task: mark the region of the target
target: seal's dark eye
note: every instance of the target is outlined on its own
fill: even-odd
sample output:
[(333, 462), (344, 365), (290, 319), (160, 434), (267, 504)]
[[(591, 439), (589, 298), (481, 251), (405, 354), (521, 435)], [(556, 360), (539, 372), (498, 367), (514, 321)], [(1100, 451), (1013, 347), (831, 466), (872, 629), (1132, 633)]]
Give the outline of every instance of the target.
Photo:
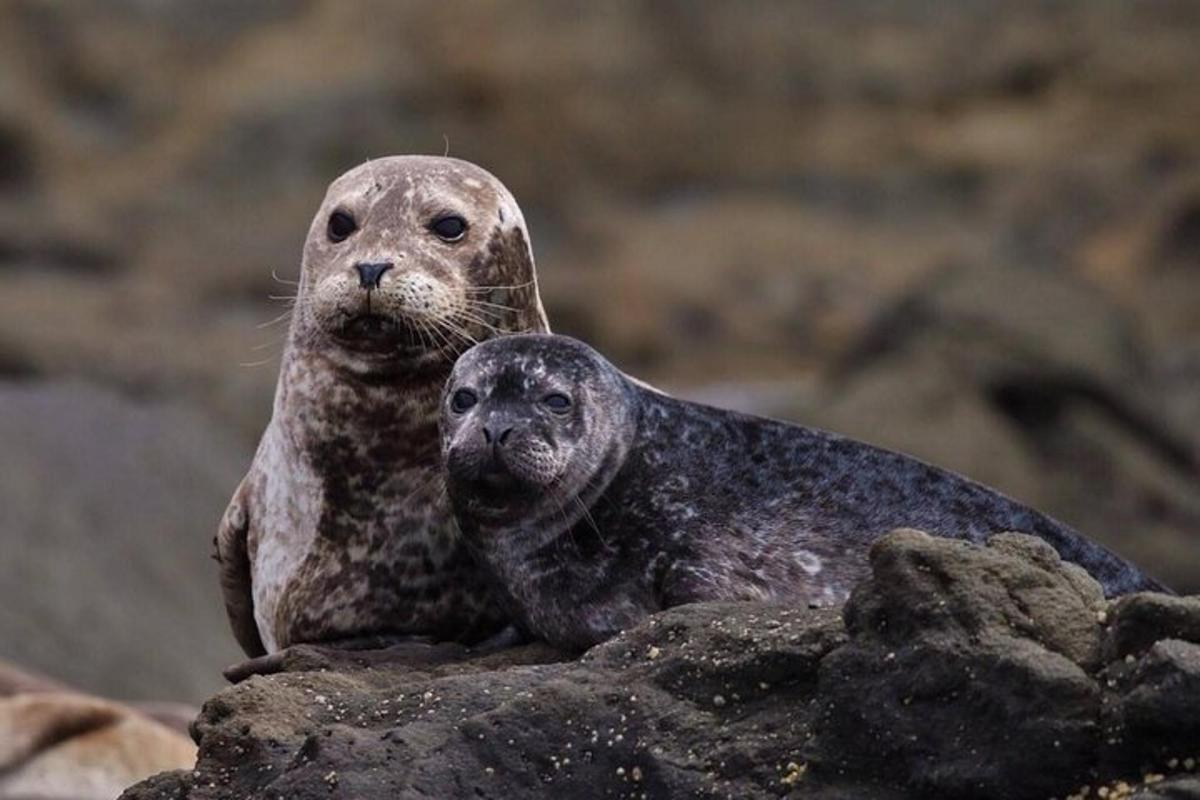
[(357, 225), (353, 217), (347, 213), (342, 211), (336, 211), (331, 214), (328, 223), (327, 230), (328, 238), (333, 242), (340, 242), (346, 239), (357, 230)]
[(476, 404), (477, 400), (475, 393), (467, 389), (459, 389), (452, 394), (451, 403), (451, 407), (454, 412), (459, 413), (463, 413), (468, 410)]
[(571, 401), (569, 397), (561, 393), (551, 393), (544, 397), (542, 401), (545, 406), (556, 413), (565, 413), (571, 406)]
[(461, 217), (453, 215), (447, 216), (439, 217), (430, 224), (430, 229), (440, 238), (446, 241), (456, 241), (464, 235), (467, 229), (467, 222)]

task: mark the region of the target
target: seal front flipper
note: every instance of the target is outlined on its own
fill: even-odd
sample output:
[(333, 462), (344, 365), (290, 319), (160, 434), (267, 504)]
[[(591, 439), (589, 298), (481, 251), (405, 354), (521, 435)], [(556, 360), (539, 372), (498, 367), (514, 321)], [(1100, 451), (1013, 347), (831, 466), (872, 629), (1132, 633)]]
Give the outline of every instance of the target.
[(715, 588), (710, 581), (704, 580), (695, 569), (690, 568), (680, 560), (674, 560), (662, 569), (655, 587), (655, 596), (660, 610), (696, 602), (717, 599), (713, 596)]
[(215, 556), (220, 568), (220, 581), (227, 613), (236, 639), (248, 656), (254, 657), (263, 656), (266, 652), (255, 620), (251, 584), (251, 572), (247, 541), (251, 518), (254, 511), (250, 498), (249, 473), (237, 487), (220, 523), (215, 540)]
[[(383, 640), (367, 637), (351, 642), (351, 649), (344, 646), (348, 640), (333, 644), (295, 644), (269, 654), (249, 659), (226, 668), (223, 673), (228, 682), (237, 684), (255, 675), (269, 675), (285, 672), (342, 671), (393, 666), (420, 668), (461, 661), (475, 653), (459, 643), (430, 641), (428, 637), (415, 636), (411, 637), (392, 637), (392, 643), (384, 646), (374, 646)], [(361, 644), (361, 649), (352, 647)]]
[(478, 643), (470, 646), (470, 652), (474, 654), (486, 654), (527, 644), (535, 641), (535, 637), (526, 629), (516, 622), (507, 626), (498, 632)]

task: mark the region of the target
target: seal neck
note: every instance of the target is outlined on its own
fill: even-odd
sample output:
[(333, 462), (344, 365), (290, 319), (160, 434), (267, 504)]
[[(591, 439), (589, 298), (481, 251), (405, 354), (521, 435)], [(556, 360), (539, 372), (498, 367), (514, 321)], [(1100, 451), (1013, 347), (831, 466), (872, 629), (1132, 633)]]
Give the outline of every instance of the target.
[[(412, 373), (400, 371), (359, 374), (345, 369), (317, 351), (298, 353), (288, 348), (281, 365), (273, 422), (281, 426), (285, 438), (312, 462), (318, 472), (348, 468), (347, 460), (356, 459), (355, 469), (393, 470), (406, 464), (427, 466), (438, 461), (439, 441), (437, 423), (441, 390), (450, 368)], [(334, 442), (345, 442), (340, 459), (320, 457)]]

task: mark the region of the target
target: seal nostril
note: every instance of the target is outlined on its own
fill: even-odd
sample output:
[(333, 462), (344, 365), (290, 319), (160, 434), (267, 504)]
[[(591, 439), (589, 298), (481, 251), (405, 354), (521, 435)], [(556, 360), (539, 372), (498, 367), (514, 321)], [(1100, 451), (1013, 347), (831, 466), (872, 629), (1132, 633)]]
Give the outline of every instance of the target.
[(380, 282), (382, 277), (385, 272), (392, 268), (393, 264), (390, 262), (359, 262), (354, 265), (359, 275), (361, 287), (369, 290), (379, 288)]
[(512, 432), (512, 427), (508, 427), (499, 434), (498, 441), (499, 444), (505, 444), (509, 436)]
[(486, 426), (482, 428), (483, 435), (486, 443), (491, 444), (492, 442), (492, 437), (489, 430)]

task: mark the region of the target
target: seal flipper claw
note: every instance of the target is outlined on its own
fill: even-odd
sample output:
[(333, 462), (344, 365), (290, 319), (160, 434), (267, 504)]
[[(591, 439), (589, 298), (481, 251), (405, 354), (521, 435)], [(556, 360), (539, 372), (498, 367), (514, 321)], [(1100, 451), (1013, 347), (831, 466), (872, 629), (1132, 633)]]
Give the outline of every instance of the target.
[(380, 666), (427, 666), (461, 660), (471, 653), (463, 645), (451, 642), (436, 642), (426, 636), (363, 636), (325, 644), (295, 644), (273, 653), (252, 658), (226, 668), (223, 672), (226, 679), (235, 684), (255, 675), (269, 675), (285, 672), (364, 669)]
[(475, 655), (487, 654), (533, 642), (535, 639), (526, 631), (514, 624), (510, 624), (498, 632), (470, 648), (470, 652)]
[(284, 670), (286, 650), (251, 658), (228, 667), (221, 671), (226, 680), (233, 684), (237, 684), (255, 675), (266, 675), (275, 674)]

